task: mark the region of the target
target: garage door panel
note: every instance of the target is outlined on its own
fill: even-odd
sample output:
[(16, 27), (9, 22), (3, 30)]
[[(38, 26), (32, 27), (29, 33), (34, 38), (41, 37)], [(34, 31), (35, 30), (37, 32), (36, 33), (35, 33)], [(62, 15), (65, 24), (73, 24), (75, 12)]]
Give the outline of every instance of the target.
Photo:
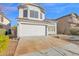
[(22, 24), (18, 27), (20, 27), (20, 36), (45, 36), (45, 26), (37, 25), (28, 25)]

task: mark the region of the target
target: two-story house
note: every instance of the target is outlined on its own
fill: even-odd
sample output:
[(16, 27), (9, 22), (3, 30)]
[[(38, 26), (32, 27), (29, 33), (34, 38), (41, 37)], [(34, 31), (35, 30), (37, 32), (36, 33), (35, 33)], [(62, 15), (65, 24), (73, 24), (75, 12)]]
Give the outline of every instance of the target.
[(79, 25), (78, 27), (79, 23), (79, 19), (77, 14), (73, 13), (70, 14), (59, 18), (57, 20), (58, 25), (57, 26), (57, 30), (58, 34), (70, 34), (70, 30), (73, 29), (77, 29), (75, 30), (79, 29)]
[(22, 4), (18, 6), (19, 14), (18, 18), (16, 19), (18, 19), (17, 30), (17, 36), (19, 37), (32, 36), (46, 36), (50, 34), (55, 34), (53, 35), (57, 34), (57, 22), (52, 20), (46, 20), (45, 17), (45, 10), (37, 4), (33, 4), (27, 3), (26, 4)]

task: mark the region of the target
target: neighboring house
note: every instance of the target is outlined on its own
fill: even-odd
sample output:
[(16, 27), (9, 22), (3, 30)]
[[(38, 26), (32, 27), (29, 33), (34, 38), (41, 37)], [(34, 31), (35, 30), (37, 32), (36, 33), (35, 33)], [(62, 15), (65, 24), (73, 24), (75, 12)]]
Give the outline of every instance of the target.
[(0, 13), (0, 29), (4, 28), (5, 29), (9, 29), (10, 27), (10, 20), (6, 17), (5, 16), (1, 11)]
[(72, 28), (79, 29), (79, 26), (77, 26), (79, 23), (79, 19), (77, 15), (78, 14), (73, 13), (59, 18), (57, 20), (58, 25), (57, 26), (57, 33), (60, 34), (70, 34), (70, 31)]
[(57, 25), (56, 21), (49, 20), (45, 19), (45, 13), (44, 9), (39, 6), (38, 4), (34, 4), (26, 3), (27, 4), (22, 4), (18, 7), (19, 11), (18, 23), (17, 28), (17, 35), (18, 37), (31, 36), (46, 36), (50, 34), (55, 34), (53, 35), (57, 34)]

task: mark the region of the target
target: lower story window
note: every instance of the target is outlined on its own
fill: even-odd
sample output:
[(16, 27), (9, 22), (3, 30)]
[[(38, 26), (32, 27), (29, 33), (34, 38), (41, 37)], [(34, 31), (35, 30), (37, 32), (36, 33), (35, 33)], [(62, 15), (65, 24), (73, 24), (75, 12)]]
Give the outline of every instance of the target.
[(48, 26), (48, 31), (56, 32), (55, 31), (55, 26)]

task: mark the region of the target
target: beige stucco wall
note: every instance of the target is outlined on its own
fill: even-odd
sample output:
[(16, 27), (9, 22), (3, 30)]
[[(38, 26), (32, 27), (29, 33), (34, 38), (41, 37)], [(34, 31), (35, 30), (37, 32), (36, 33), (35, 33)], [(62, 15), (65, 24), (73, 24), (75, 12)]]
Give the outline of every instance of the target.
[(58, 20), (57, 31), (58, 34), (70, 34), (70, 23), (67, 22), (67, 20), (71, 18), (68, 17), (64, 17), (64, 18)]

